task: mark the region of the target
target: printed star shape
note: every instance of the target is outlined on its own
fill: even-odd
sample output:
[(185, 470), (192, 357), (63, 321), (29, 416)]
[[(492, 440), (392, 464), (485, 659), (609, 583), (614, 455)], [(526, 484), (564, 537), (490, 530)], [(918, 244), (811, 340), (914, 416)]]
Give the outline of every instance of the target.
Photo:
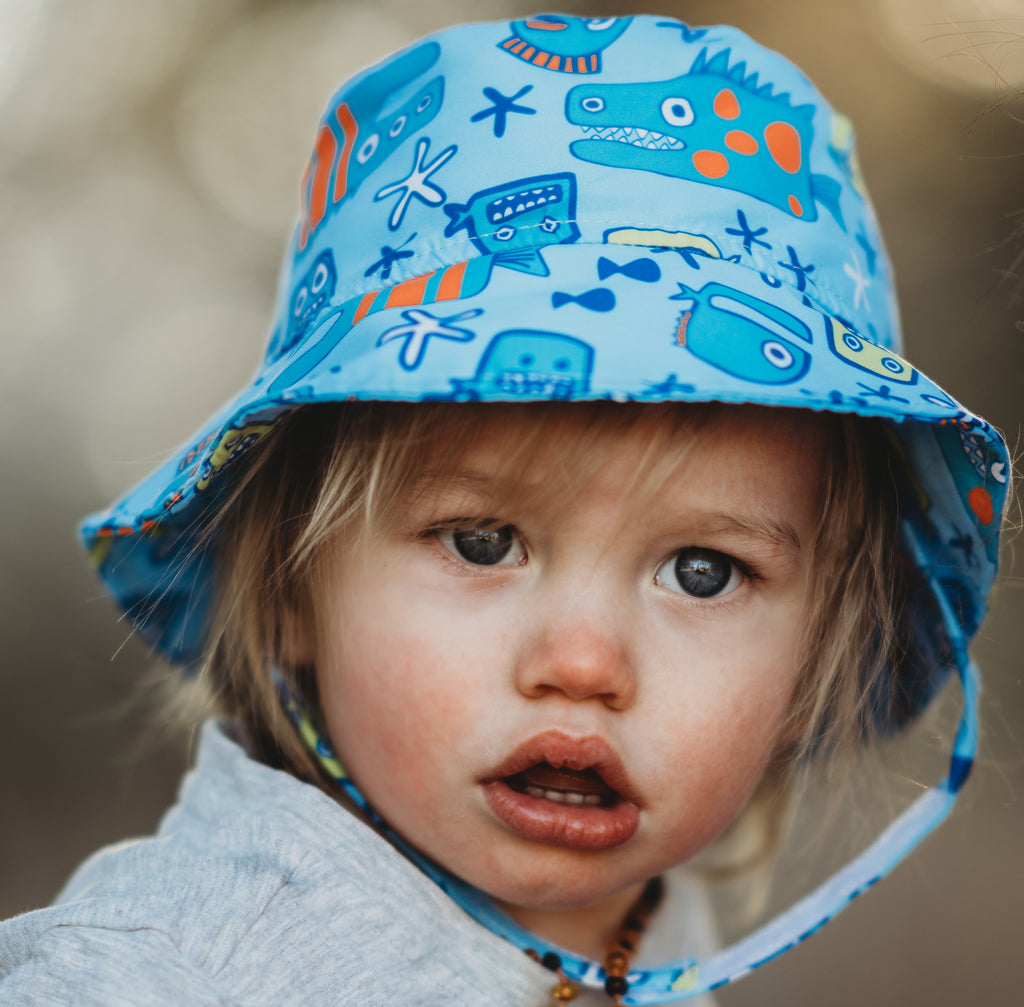
[(442, 189), (429, 181), (430, 177), (456, 153), (457, 145), (451, 145), (444, 150), (432, 161), (425, 163), (430, 143), (429, 138), (421, 137), (417, 142), (412, 169), (406, 177), (384, 187), (375, 194), (374, 200), (379, 201), (398, 194), (399, 198), (393, 208), (388, 221), (389, 230), (398, 230), (411, 203), (414, 198), (429, 206), (441, 205), (447, 197)]

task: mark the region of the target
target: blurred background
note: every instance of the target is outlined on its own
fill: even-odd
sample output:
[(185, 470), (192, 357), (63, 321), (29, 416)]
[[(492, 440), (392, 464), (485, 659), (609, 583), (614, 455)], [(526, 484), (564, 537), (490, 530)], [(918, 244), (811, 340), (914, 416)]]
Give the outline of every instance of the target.
[[(75, 522), (142, 477), (250, 376), (262, 351), (280, 255), (297, 205), (298, 183), (322, 103), (342, 78), (426, 32), (457, 21), (522, 17), (537, 5), (496, 0), (0, 0), (0, 302), (3, 312), (0, 375), (0, 655), (0, 918), (46, 904), (78, 861), (100, 844), (153, 830), (188, 760), (187, 744), (160, 738), (127, 696), (154, 660), (102, 595), (75, 543)], [(600, 16), (648, 11), (698, 24), (730, 22), (793, 59), (859, 127), (860, 153), (900, 281), (908, 354), (915, 364), (1001, 428), (1019, 457), (1024, 401), (1024, 0), (649, 0), (646, 4), (561, 1), (559, 11)], [(975, 651), (986, 677), (982, 762), (954, 818), (886, 882), (802, 947), (720, 996), (722, 1005), (1015, 1005), (1021, 1003), (1019, 965), (1024, 936), (1024, 568), (1007, 550), (1005, 578)]]

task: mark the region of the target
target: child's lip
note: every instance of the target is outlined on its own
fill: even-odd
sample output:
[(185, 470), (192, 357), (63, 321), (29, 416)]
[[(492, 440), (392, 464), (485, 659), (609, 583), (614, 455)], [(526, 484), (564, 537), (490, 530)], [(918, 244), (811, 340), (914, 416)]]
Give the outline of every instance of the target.
[[(528, 841), (588, 852), (598, 852), (616, 848), (631, 840), (639, 828), (641, 807), (638, 792), (630, 780), (620, 757), (608, 743), (594, 734), (577, 739), (559, 730), (550, 730), (538, 734), (524, 742), (480, 781), (488, 808), (504, 826)], [(591, 770), (598, 774), (605, 785), (614, 791), (613, 800), (596, 805), (558, 802), (530, 794), (511, 784), (511, 778), (539, 763), (546, 763), (554, 769)]]
[(494, 769), (483, 776), (481, 782), (485, 784), (500, 781), (517, 774), (539, 763), (547, 763), (554, 768), (565, 768), (575, 770), (592, 770), (598, 773), (607, 786), (613, 789), (621, 800), (642, 807), (640, 795), (630, 779), (622, 760), (612, 746), (598, 735), (574, 737), (560, 730), (554, 729), (539, 733), (522, 743)]

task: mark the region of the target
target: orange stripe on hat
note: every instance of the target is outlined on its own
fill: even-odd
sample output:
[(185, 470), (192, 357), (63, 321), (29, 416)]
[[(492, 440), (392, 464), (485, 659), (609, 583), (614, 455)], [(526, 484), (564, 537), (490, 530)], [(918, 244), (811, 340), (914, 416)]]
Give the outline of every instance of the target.
[(469, 262), (461, 262), (448, 267), (442, 275), (438, 288), (436, 300), (443, 301), (456, 299), (460, 297), (464, 275)]
[(376, 290), (369, 293), (363, 296), (359, 304), (353, 317), (353, 325), (362, 320), (368, 313), (380, 291)]
[(349, 161), (355, 142), (358, 131), (358, 125), (347, 103), (342, 103), (336, 110), (335, 115), (343, 131), (344, 141), (341, 155), (338, 160), (333, 197), (333, 202), (338, 202), (346, 193)]
[(421, 276), (414, 277), (397, 285), (390, 289), (384, 307), (413, 306), (422, 304), (428, 280), (433, 276), (435, 271)]

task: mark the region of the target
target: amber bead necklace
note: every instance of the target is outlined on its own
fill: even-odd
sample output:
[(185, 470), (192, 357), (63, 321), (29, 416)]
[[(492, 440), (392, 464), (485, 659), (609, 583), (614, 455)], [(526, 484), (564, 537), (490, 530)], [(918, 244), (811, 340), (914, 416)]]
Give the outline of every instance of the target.
[[(659, 876), (648, 882), (640, 896), (627, 913), (615, 937), (608, 947), (602, 962), (607, 977), (604, 986), (605, 991), (614, 1003), (621, 1004), (623, 996), (628, 992), (629, 984), (626, 978), (634, 955), (651, 916), (660, 903), (664, 892), (664, 884)], [(562, 1004), (576, 999), (580, 992), (579, 985), (568, 978), (562, 970), (560, 957), (552, 951), (542, 955), (531, 948), (526, 952), (535, 960), (557, 974), (558, 982), (551, 994), (555, 1004)]]

